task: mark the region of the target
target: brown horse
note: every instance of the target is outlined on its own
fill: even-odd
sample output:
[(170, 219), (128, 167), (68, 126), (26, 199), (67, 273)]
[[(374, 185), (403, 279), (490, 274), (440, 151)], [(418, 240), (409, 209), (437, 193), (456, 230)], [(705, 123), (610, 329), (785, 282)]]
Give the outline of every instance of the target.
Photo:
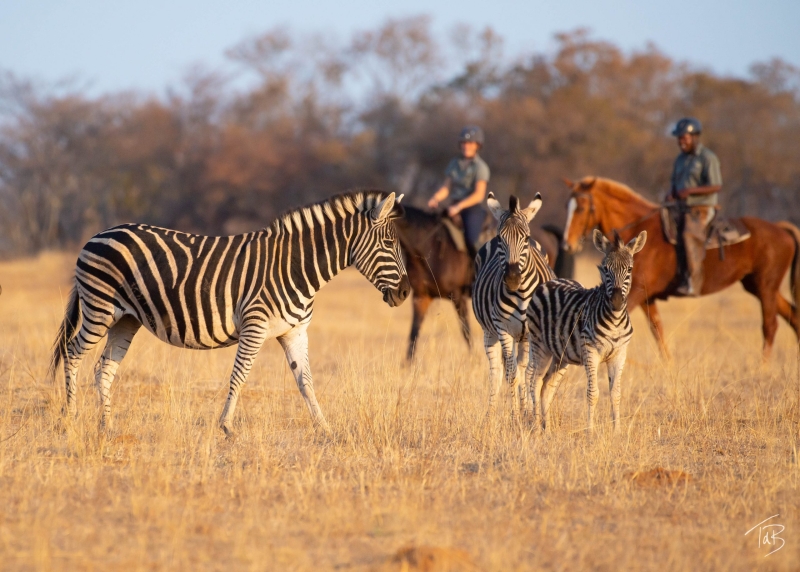
[[(661, 321), (655, 301), (673, 296), (678, 285), (676, 248), (664, 239), (658, 205), (647, 200), (623, 184), (597, 177), (587, 177), (576, 183), (565, 180), (571, 188), (565, 232), (564, 249), (574, 253), (580, 250), (583, 239), (597, 226), (609, 237), (615, 229), (626, 242), (643, 230), (647, 231), (648, 241), (635, 264), (628, 304), (630, 308), (641, 305), (664, 356), (668, 355)], [(765, 360), (770, 355), (778, 323), (778, 314), (790, 324), (800, 339), (800, 322), (797, 317), (800, 304), (800, 229), (788, 222), (772, 223), (754, 217), (742, 217), (741, 221), (751, 233), (750, 239), (724, 248), (724, 260), (712, 250), (704, 261), (705, 278), (700, 295), (713, 294), (740, 280), (746, 290), (758, 298), (762, 306), (763, 353)], [(791, 266), (790, 278), (794, 301), (789, 302), (779, 292), (780, 284)]]
[[(458, 249), (450, 233), (442, 222), (443, 213), (432, 213), (405, 205), (403, 218), (396, 221), (401, 244), (407, 255), (407, 272), (413, 292), (413, 318), (407, 353), (408, 360), (413, 359), (420, 328), (431, 303), (435, 298), (450, 299), (455, 306), (460, 321), (461, 333), (471, 348), (471, 337), (468, 314), (470, 305), (469, 299), (474, 275), (473, 259), (470, 255)], [(574, 264), (572, 255), (559, 249), (562, 235), (558, 228), (546, 226), (539, 229), (533, 228), (532, 236), (542, 247), (547, 254), (550, 265), (555, 267), (557, 275), (561, 277), (571, 277)]]

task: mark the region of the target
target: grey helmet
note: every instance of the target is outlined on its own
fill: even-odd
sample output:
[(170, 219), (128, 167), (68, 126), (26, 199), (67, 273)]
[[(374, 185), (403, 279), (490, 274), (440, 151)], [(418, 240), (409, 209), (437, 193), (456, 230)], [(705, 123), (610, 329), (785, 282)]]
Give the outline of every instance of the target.
[(459, 143), (473, 141), (477, 143), (482, 147), (484, 143), (484, 135), (483, 131), (480, 127), (476, 126), (465, 126), (461, 131), (459, 137)]
[(691, 117), (687, 117), (678, 121), (672, 133), (673, 136), (681, 136), (687, 134), (699, 135), (702, 131), (702, 127), (700, 122), (698, 119)]

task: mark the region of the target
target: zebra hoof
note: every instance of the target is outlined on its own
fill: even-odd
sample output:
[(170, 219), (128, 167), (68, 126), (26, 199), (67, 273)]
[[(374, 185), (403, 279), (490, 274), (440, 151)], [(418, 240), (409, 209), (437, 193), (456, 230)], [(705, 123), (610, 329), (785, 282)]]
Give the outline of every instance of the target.
[(226, 439), (232, 442), (236, 440), (237, 434), (231, 427), (226, 424), (220, 425), (220, 429), (224, 432)]

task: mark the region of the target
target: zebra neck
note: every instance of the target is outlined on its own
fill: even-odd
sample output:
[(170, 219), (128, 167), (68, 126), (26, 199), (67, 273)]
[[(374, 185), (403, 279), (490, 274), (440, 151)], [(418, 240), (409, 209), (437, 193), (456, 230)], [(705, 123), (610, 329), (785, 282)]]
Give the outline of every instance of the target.
[(279, 259), (280, 273), (284, 283), (291, 287), (304, 300), (309, 302), (320, 289), (353, 262), (352, 250), (355, 242), (367, 224), (365, 214), (359, 211), (351, 212), (341, 209), (333, 211), (315, 208), (316, 205), (295, 212), (283, 217), (273, 229), (272, 239), (273, 243), (272, 252)]

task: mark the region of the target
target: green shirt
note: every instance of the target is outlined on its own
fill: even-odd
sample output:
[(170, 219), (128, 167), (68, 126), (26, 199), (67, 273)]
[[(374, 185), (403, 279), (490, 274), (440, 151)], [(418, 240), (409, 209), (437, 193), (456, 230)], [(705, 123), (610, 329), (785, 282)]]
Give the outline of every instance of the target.
[[(709, 186), (722, 186), (720, 163), (717, 157), (712, 151), (699, 143), (693, 152), (679, 154), (675, 161), (672, 176), (672, 192), (674, 196), (679, 191), (690, 188)], [(692, 206), (698, 205), (709, 206), (717, 205), (718, 199), (718, 192), (706, 195), (689, 196), (686, 200), (687, 205)]]
[(475, 183), (478, 181), (484, 181), (488, 182), (490, 178), (490, 170), (487, 164), (477, 154), (471, 159), (459, 157), (452, 159), (445, 170), (445, 176), (451, 179), (450, 197), (456, 201), (460, 201), (472, 194), (475, 189)]

